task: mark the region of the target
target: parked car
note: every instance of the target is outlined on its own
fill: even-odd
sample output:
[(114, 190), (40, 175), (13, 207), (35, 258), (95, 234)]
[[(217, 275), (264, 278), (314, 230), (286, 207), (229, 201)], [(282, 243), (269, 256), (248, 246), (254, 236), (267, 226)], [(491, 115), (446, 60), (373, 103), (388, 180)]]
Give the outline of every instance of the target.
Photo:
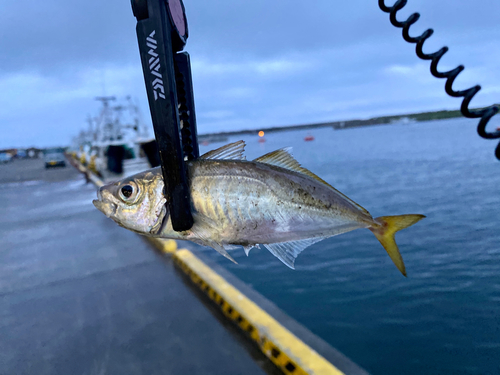
[(24, 159), (27, 158), (27, 155), (25, 151), (23, 150), (18, 150), (16, 156), (16, 158), (20, 159)]
[(0, 163), (7, 163), (11, 161), (12, 161), (12, 156), (10, 154), (6, 153), (0, 153)]
[(64, 155), (64, 150), (60, 148), (54, 148), (52, 149), (48, 149), (44, 150), (44, 157), (45, 167), (46, 169), (54, 167), (65, 167), (66, 165), (66, 159)]

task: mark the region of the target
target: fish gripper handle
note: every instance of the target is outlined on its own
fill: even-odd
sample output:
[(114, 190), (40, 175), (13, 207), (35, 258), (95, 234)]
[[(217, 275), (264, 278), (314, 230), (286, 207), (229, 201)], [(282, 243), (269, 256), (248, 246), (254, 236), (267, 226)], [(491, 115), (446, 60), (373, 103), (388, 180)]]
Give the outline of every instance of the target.
[[(469, 109), (470, 102), (481, 88), (481, 86), (477, 85), (465, 90), (461, 90), (457, 91), (452, 88), (454, 81), (459, 74), (464, 70), (464, 66), (460, 65), (454, 69), (444, 72), (438, 71), (437, 67), (439, 62), (442, 57), (448, 50), (446, 46), (433, 53), (428, 54), (423, 52), (423, 46), (425, 42), (433, 33), (432, 29), (425, 30), (421, 35), (414, 37), (410, 36), (409, 29), (420, 17), (420, 13), (413, 13), (404, 21), (397, 21), (397, 12), (407, 5), (407, 0), (397, 0), (392, 7), (385, 6), (385, 0), (378, 0), (379, 7), (382, 11), (390, 14), (390, 21), (392, 25), (398, 28), (402, 28), (402, 34), (405, 41), (416, 44), (416, 53), (419, 58), (423, 60), (431, 60), (430, 69), (432, 75), (437, 78), (446, 78), (445, 89), (446, 93), (453, 97), (464, 97), (460, 109), (463, 116), (469, 118), (480, 118), (477, 130), (480, 137), (487, 139), (496, 139), (500, 138), (500, 130), (489, 132), (485, 128), (492, 117), (497, 114), (499, 110), (498, 106), (494, 105), (479, 109)], [(495, 155), (500, 161), (500, 142), (496, 148)]]

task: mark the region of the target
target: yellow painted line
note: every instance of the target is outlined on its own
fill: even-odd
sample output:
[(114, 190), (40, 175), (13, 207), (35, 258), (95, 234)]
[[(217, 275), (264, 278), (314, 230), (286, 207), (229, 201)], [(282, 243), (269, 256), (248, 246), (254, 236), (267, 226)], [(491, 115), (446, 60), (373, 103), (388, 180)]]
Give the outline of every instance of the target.
[(69, 155), (71, 159), (70, 163), (80, 172), (85, 174), (88, 179), (98, 187), (104, 186), (104, 182), (95, 174), (87, 168), (81, 164), (78, 160)]
[(145, 237), (149, 242), (153, 244), (160, 252), (167, 254), (171, 254), (176, 252), (177, 248), (177, 244), (175, 240), (171, 240), (163, 239), (159, 238)]
[(231, 319), (255, 341), (266, 356), (286, 374), (340, 375), (344, 374), (279, 323), (270, 315), (215, 272), (188, 250), (183, 249), (173, 253), (173, 259), (200, 289), (220, 307), (225, 316)]
[(93, 173), (87, 170), (87, 175), (90, 181), (94, 183), (97, 187), (100, 187), (104, 185), (104, 182), (97, 176)]

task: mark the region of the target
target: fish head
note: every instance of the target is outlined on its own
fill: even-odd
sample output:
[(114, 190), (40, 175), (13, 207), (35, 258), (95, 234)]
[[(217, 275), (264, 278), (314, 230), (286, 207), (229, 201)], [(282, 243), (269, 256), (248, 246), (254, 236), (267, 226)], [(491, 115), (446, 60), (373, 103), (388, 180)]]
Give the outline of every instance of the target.
[(160, 173), (156, 173), (152, 170), (134, 175), (116, 182), (105, 185), (99, 188), (97, 195), (98, 199), (92, 201), (94, 206), (107, 216), (113, 220), (119, 225), (125, 228), (141, 234), (154, 235), (158, 234), (161, 230), (164, 220), (168, 219), (168, 212), (163, 192), (164, 183)]

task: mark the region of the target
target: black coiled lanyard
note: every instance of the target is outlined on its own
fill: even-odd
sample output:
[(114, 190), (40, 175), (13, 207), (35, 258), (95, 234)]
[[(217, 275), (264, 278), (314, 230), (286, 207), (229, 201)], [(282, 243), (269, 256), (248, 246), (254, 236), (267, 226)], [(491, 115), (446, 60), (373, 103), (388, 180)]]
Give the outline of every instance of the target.
[[(500, 138), (500, 130), (493, 132), (486, 131), (486, 127), (489, 121), (494, 115), (498, 113), (499, 108), (495, 105), (480, 109), (469, 110), (469, 103), (481, 88), (481, 86), (477, 85), (465, 90), (455, 91), (452, 87), (454, 81), (459, 74), (465, 67), (461, 65), (447, 72), (439, 72), (437, 66), (441, 58), (449, 50), (446, 46), (431, 54), (424, 53), (422, 49), (424, 43), (433, 33), (433, 29), (428, 29), (419, 36), (413, 38), (409, 34), (409, 29), (420, 17), (420, 13), (414, 13), (408, 17), (405, 21), (398, 21), (396, 17), (398, 12), (407, 4), (407, 0), (399, 0), (391, 7), (386, 6), (384, 0), (378, 0), (380, 10), (390, 14), (390, 21), (394, 27), (402, 28), (403, 39), (409, 43), (416, 43), (416, 53), (419, 58), (425, 60), (431, 60), (430, 70), (432, 75), (437, 78), (446, 78), (445, 89), (446, 93), (453, 97), (464, 97), (460, 109), (462, 115), (468, 118), (480, 118), (477, 130), (480, 137), (487, 139), (496, 139)], [(496, 148), (495, 155), (500, 161), (500, 142)]]

